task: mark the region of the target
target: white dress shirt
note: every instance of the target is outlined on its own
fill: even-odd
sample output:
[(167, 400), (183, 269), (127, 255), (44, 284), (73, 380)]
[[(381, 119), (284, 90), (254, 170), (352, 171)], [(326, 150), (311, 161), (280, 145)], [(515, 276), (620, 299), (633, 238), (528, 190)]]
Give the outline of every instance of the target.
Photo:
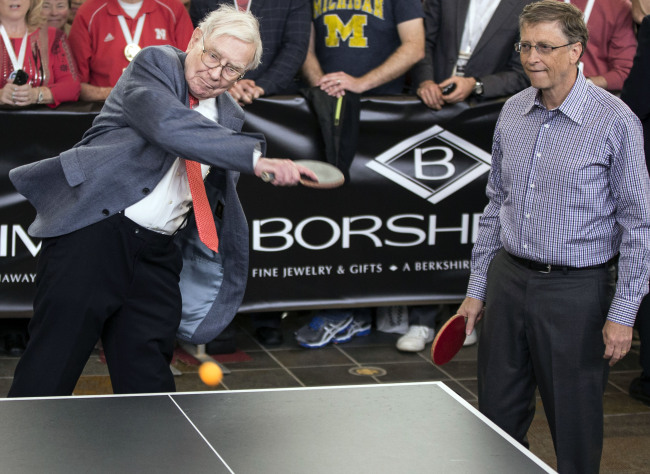
[[(170, 235), (177, 231), (184, 223), (186, 215), (190, 211), (192, 199), (185, 166), (185, 161), (178, 157), (171, 167), (151, 193), (133, 205), (125, 209), (125, 216), (141, 226), (153, 231)], [(200, 104), (193, 109), (211, 120), (217, 121), (218, 115), (215, 99), (207, 99), (199, 102)], [(201, 163), (202, 174), (205, 179), (211, 167)], [(256, 149), (253, 159), (254, 166), (261, 154), (260, 150)]]

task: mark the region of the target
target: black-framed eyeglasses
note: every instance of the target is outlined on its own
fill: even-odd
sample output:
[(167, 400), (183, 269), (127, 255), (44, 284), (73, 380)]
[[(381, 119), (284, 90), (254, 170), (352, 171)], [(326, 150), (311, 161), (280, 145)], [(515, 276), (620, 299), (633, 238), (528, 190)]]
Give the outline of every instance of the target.
[(554, 46), (548, 45), (544, 43), (540, 43), (533, 45), (527, 42), (518, 42), (514, 44), (515, 51), (521, 54), (529, 54), (534, 46), (538, 54), (542, 55), (546, 55), (551, 54), (554, 50), (571, 45), (576, 44), (574, 42), (559, 46)]
[(245, 72), (228, 64), (224, 65), (222, 62), (222, 58), (215, 52), (206, 50), (204, 42), (204, 36), (202, 36), (202, 47), (201, 60), (205, 66), (211, 69), (221, 67), (221, 76), (225, 79), (232, 82), (240, 80), (244, 77)]

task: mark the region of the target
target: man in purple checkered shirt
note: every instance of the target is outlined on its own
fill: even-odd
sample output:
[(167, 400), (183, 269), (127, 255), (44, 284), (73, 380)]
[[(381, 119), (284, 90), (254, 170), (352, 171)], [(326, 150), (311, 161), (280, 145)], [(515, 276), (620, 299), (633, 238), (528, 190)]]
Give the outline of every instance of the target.
[(635, 115), (617, 98), (588, 82), (577, 68), (589, 36), (580, 11), (569, 3), (548, 0), (529, 4), (520, 15), (520, 42), (515, 45), (532, 86), (506, 101), (495, 129), (491, 171), (487, 188), (488, 200), (472, 255), (472, 269), (466, 298), (458, 312), (466, 317), (468, 335), (481, 318), (478, 354), (479, 410), (526, 447), (526, 435), (534, 415), (536, 387), (540, 393), (554, 442), (559, 472), (598, 473), (603, 441), (603, 396), (609, 369), (630, 350), (636, 311), (647, 289), (650, 270), (650, 181), (645, 163), (641, 125)]

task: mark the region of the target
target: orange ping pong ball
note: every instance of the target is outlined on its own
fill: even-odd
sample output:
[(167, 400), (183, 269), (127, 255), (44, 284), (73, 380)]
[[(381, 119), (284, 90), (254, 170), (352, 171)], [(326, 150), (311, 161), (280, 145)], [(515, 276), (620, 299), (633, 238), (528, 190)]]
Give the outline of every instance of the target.
[(207, 362), (203, 362), (199, 368), (199, 376), (202, 381), (207, 385), (211, 386), (215, 386), (219, 384), (223, 377), (223, 373), (221, 369), (217, 363), (209, 361), (205, 361)]

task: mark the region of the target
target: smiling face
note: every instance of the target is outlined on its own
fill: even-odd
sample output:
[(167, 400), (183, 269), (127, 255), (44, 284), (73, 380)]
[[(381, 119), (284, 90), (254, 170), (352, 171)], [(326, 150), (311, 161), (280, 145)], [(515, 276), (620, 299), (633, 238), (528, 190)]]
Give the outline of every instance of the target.
[(0, 21), (14, 21), (19, 20), (25, 18), (30, 7), (30, 0), (0, 0)]
[(221, 58), (223, 65), (228, 65), (243, 72), (254, 58), (255, 46), (251, 43), (247, 43), (232, 36), (204, 37), (200, 29), (196, 27), (187, 49), (187, 56), (185, 62), (185, 77), (191, 94), (200, 100), (216, 97), (230, 88), (234, 82), (222, 77), (222, 67), (209, 68), (204, 64), (201, 58), (204, 46), (207, 52), (214, 53), (214, 56)]
[(61, 30), (67, 21), (69, 10), (69, 8), (67, 0), (44, 0), (42, 7), (42, 15), (46, 18), (48, 26), (50, 26)]
[[(520, 53), (522, 65), (531, 82), (532, 86), (541, 90), (543, 97), (563, 101), (573, 87), (577, 74), (577, 67), (583, 47), (579, 42), (555, 49), (544, 55), (537, 52), (535, 48), (531, 48), (529, 53)], [(569, 43), (558, 22), (543, 22), (534, 24), (524, 24), (521, 29), (521, 42), (533, 45), (543, 44), (554, 47)]]
[(70, 23), (71, 24), (75, 16), (77, 11), (82, 4), (83, 4), (85, 0), (71, 0), (68, 15), (68, 23)]

